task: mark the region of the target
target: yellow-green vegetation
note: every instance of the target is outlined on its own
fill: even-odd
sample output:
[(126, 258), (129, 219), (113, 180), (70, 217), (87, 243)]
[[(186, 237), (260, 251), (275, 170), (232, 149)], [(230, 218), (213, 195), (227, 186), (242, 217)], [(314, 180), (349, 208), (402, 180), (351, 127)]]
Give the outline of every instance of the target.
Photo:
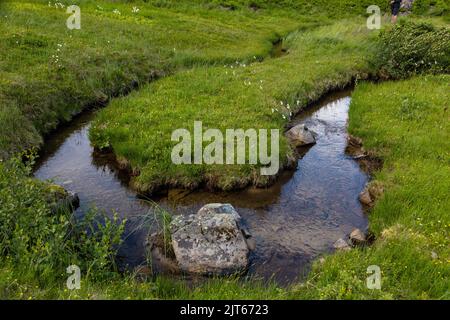
[[(404, 57), (415, 59), (439, 57), (439, 65), (432, 72), (448, 72), (448, 54), (441, 55), (437, 47), (448, 48), (442, 40), (448, 41), (448, 31), (436, 31), (425, 27), (388, 30), (380, 42), (365, 27), (365, 20), (351, 15), (363, 15), (372, 1), (337, 0), (333, 1), (200, 0), (110, 1), (58, 1), (66, 5), (76, 3), (82, 7), (82, 29), (69, 31), (65, 26), (66, 10), (46, 1), (0, 1), (0, 160), (0, 230), (0, 299), (41, 299), (290, 299), (364, 299), (379, 298), (448, 299), (450, 207), (447, 194), (450, 187), (449, 152), (448, 75), (413, 75), (417, 72), (430, 72), (429, 67), (415, 69)], [(142, 174), (133, 182), (137, 188), (148, 191), (158, 185), (176, 183), (190, 187), (208, 181), (214, 186), (226, 189), (258, 182), (254, 167), (186, 167), (175, 168), (167, 159), (171, 148), (169, 132), (177, 128), (191, 128), (194, 120), (202, 120), (207, 128), (282, 128), (288, 120), (288, 116), (332, 88), (343, 86), (352, 80), (378, 70), (380, 62), (390, 66), (387, 76), (392, 77), (392, 63), (406, 63), (401, 77), (414, 76), (406, 80), (376, 84), (358, 83), (350, 110), (350, 133), (363, 139), (365, 147), (384, 160), (384, 168), (375, 174), (374, 180), (384, 191), (370, 213), (370, 228), (377, 239), (372, 246), (327, 256), (323, 263), (316, 263), (306, 282), (283, 288), (254, 279), (220, 278), (189, 286), (183, 281), (161, 277), (138, 282), (133, 275), (117, 273), (113, 258), (124, 227), (117, 220), (101, 219), (93, 211), (75, 225), (68, 212), (53, 211), (48, 200), (49, 186), (30, 177), (31, 167), (16, 158), (4, 161), (13, 153), (42, 143), (42, 136), (89, 105), (103, 103), (136, 87), (140, 89), (127, 97), (116, 99), (100, 113), (91, 134), (93, 142), (99, 147), (110, 147)], [(81, 290), (66, 290), (66, 266), (78, 264), (83, 270)], [(365, 286), (368, 265), (379, 265), (382, 271), (382, 291), (370, 290)], [(427, 14), (431, 4), (435, 15), (449, 12), (445, 1), (417, 0), (416, 13)], [(273, 42), (283, 37), (289, 54), (275, 58), (270, 57)], [(394, 43), (379, 55), (379, 46), (392, 40), (392, 35), (404, 35), (400, 48)], [(420, 43), (404, 30), (421, 30)], [(281, 154), (284, 158), (290, 150), (283, 139)], [(166, 77), (150, 84), (144, 84), (159, 76)], [(385, 9), (386, 1), (376, 1)], [(448, 17), (438, 21), (444, 25)]]
[[(289, 54), (260, 62), (256, 61), (245, 62), (237, 61), (229, 65), (214, 67), (196, 67), (150, 84), (124, 98), (117, 99), (100, 112), (90, 133), (92, 142), (99, 148), (112, 147), (116, 155), (127, 160), (140, 175), (133, 181), (133, 185), (142, 192), (152, 191), (159, 186), (175, 186), (191, 188), (204, 183), (212, 188), (228, 190), (252, 185), (267, 185), (268, 179), (264, 180), (257, 165), (176, 165), (172, 163), (171, 152), (176, 143), (171, 141), (172, 131), (183, 127), (193, 132), (194, 121), (202, 121), (204, 129), (211, 128), (218, 129), (225, 133), (225, 129), (279, 129), (283, 132), (283, 127), (295, 113), (330, 90), (348, 85), (356, 78), (366, 77), (370, 70), (367, 57), (372, 55), (371, 49), (376, 35), (364, 27), (365, 19), (345, 20), (312, 30), (304, 29), (290, 34), (286, 38), (286, 48)], [(283, 136), (280, 142), (280, 159), (282, 164), (286, 164), (289, 151), (286, 140)]]

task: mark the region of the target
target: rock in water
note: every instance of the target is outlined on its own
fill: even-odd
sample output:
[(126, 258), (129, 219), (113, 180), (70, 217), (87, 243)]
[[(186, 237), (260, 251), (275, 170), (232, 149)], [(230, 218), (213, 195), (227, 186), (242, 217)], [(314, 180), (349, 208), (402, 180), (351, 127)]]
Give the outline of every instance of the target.
[(241, 218), (232, 206), (228, 204), (208, 204), (199, 210), (196, 215), (182, 216), (175, 217), (171, 223), (172, 243), (175, 256), (180, 268), (183, 272), (208, 275), (227, 275), (246, 271), (248, 264), (249, 249), (247, 245), (246, 240), (239, 226)]
[(46, 187), (47, 201), (49, 204), (51, 209), (54, 214), (58, 212), (73, 212), (78, 208), (80, 204), (80, 200), (77, 194), (73, 192), (69, 191), (58, 185), (52, 184), (48, 184)]
[(295, 126), (288, 131), (286, 132), (286, 136), (289, 140), (292, 145), (296, 147), (311, 145), (316, 143), (316, 139), (315, 138), (316, 134), (308, 129), (304, 124), (300, 124), (300, 125)]
[(349, 244), (344, 239), (340, 238), (335, 242), (333, 246), (336, 250), (340, 250), (345, 251), (351, 250), (351, 248)]
[(352, 231), (349, 237), (352, 244), (357, 245), (361, 245), (365, 244), (367, 239), (366, 238), (365, 234), (359, 229), (356, 229)]
[(366, 206), (371, 206), (373, 203), (373, 201), (369, 191), (368, 188), (366, 188), (360, 193), (359, 198), (359, 199), (362, 204)]

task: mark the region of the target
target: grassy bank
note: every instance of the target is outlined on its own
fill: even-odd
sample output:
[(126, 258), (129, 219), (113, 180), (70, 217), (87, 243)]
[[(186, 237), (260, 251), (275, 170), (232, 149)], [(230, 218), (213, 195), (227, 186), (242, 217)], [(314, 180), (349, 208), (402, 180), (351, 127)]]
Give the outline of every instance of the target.
[[(197, 165), (174, 165), (171, 158), (172, 149), (178, 142), (172, 142), (171, 137), (173, 131), (182, 127), (193, 133), (194, 121), (202, 121), (204, 130), (208, 128), (219, 129), (224, 135), (226, 129), (279, 129), (283, 133), (283, 128), (294, 114), (329, 90), (346, 86), (355, 78), (366, 77), (370, 70), (368, 61), (376, 34), (365, 28), (363, 18), (338, 22), (331, 25), (311, 30), (305, 29), (290, 34), (286, 39), (287, 55), (262, 61), (239, 61), (219, 67), (196, 67), (150, 84), (124, 98), (114, 100), (109, 106), (100, 112), (90, 132), (91, 140), (97, 148), (112, 148), (120, 161), (129, 163), (133, 171), (141, 173), (131, 183), (140, 192), (151, 192), (160, 187), (174, 187), (193, 188), (203, 185), (224, 190), (240, 188), (250, 185), (266, 186), (271, 180), (260, 175), (261, 164), (250, 166), (247, 156), (245, 165)], [(283, 167), (292, 153), (285, 138), (281, 136), (280, 147), (280, 161)]]
[[(317, 264), (307, 284), (299, 293), (305, 298), (342, 298), (449, 299), (450, 278), (449, 257), (450, 205), (448, 197), (450, 171), (449, 166), (450, 134), (448, 103), (450, 99), (448, 88), (450, 76), (424, 76), (398, 82), (389, 82), (378, 85), (370, 84), (361, 84), (354, 93), (350, 111), (349, 132), (363, 139), (365, 148), (374, 152), (384, 160), (384, 168), (375, 174), (374, 179), (383, 186), (384, 194), (377, 202), (369, 217), (370, 227), (377, 239), (372, 247), (347, 253), (339, 253), (328, 258), (323, 265)], [(380, 266), (382, 273), (382, 291), (368, 290), (365, 283), (367, 268), (370, 264)]]
[[(324, 263), (317, 262), (305, 283), (283, 288), (254, 281), (226, 279), (210, 280), (192, 287), (183, 282), (162, 278), (141, 282), (112, 273), (105, 280), (83, 279), (81, 291), (69, 291), (65, 289), (63, 280), (37, 279), (3, 262), (1, 267), (0, 290), (3, 298), (24, 298), (153, 299), (157, 298), (172, 299), (369, 299), (377, 298), (394, 299), (448, 299), (449, 278), (449, 238), (450, 224), (448, 195), (450, 170), (448, 165), (449, 153), (448, 90), (449, 76), (423, 76), (397, 82), (388, 82), (381, 84), (360, 84), (354, 93), (350, 114), (350, 132), (363, 139), (365, 147), (384, 159), (384, 168), (375, 174), (374, 180), (383, 186), (384, 193), (370, 213), (370, 227), (377, 239), (372, 246), (327, 256)], [(382, 290), (370, 290), (366, 288), (367, 268), (370, 264), (380, 266), (382, 273)]]
[[(191, 187), (206, 181), (225, 190), (249, 183), (264, 183), (255, 173), (258, 167), (173, 167), (167, 159), (171, 145), (169, 132), (175, 128), (190, 128), (194, 119), (204, 120), (206, 126), (219, 128), (252, 127), (283, 128), (290, 115), (331, 88), (344, 85), (354, 77), (372, 71), (367, 59), (372, 50), (373, 34), (366, 31), (364, 19), (355, 17), (339, 22), (329, 18), (364, 12), (366, 1), (318, 1), (312, 8), (309, 1), (256, 1), (257, 7), (249, 8), (250, 1), (154, 1), (149, 4), (139, 2), (77, 1), (82, 7), (82, 30), (67, 31), (65, 10), (45, 1), (8, 1), (0, 7), (0, 158), (6, 158), (14, 152), (42, 143), (42, 136), (92, 103), (102, 103), (139, 85), (142, 90), (114, 101), (101, 112), (91, 136), (98, 147), (110, 147), (141, 174), (133, 182), (138, 189), (149, 191), (157, 185), (175, 183)], [(397, 83), (359, 84), (351, 107), (350, 132), (364, 139), (365, 147), (383, 158), (385, 166), (374, 178), (385, 190), (370, 215), (370, 228), (378, 239), (373, 246), (326, 257), (325, 262), (316, 264), (307, 282), (286, 288), (264, 284), (256, 280), (216, 279), (190, 287), (184, 282), (160, 277), (144, 281), (115, 272), (113, 260), (121, 229), (115, 221), (99, 223), (94, 216), (76, 226), (66, 213), (54, 214), (47, 201), (47, 185), (30, 178), (30, 168), (17, 161), (0, 161), (0, 298), (39, 299), (103, 299), (189, 299), (424, 298), (448, 299), (449, 275), (449, 179), (448, 76), (417, 76)], [(82, 269), (82, 288), (78, 291), (66, 290), (66, 266), (77, 263)], [(382, 291), (372, 291), (365, 288), (366, 270), (369, 265), (380, 265), (382, 272)], [(273, 41), (288, 34), (284, 43), (290, 54), (273, 59), (269, 57)], [(155, 83), (144, 85), (153, 77), (171, 75)], [(289, 149), (283, 139), (281, 153), (284, 158)], [(133, 6), (139, 6), (139, 14), (131, 12)], [(98, 232), (85, 233), (92, 228)]]
[[(0, 39), (0, 157), (4, 158), (12, 153), (42, 143), (42, 136), (55, 128), (58, 123), (69, 120), (74, 115), (90, 105), (106, 103), (112, 96), (119, 95), (140, 84), (182, 68), (198, 64), (228, 63), (237, 59), (246, 60), (264, 57), (270, 53), (272, 41), (298, 26), (297, 13), (267, 11), (256, 13), (247, 9), (231, 12), (198, 5), (178, 7), (174, 6), (161, 8), (139, 2), (133, 3), (101, 1), (81, 1), (82, 26), (80, 30), (69, 30), (66, 26), (66, 9), (47, 1), (6, 1), (0, 8), (0, 27), (2, 31)], [(133, 13), (131, 8), (139, 5), (139, 12)], [(67, 5), (71, 1), (60, 1)]]

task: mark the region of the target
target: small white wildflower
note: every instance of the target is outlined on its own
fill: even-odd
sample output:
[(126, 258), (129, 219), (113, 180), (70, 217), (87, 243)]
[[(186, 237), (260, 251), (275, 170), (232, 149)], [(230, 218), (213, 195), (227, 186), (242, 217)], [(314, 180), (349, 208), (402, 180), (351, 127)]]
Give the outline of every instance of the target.
[(132, 11), (134, 13), (138, 13), (140, 9), (137, 7), (133, 6)]

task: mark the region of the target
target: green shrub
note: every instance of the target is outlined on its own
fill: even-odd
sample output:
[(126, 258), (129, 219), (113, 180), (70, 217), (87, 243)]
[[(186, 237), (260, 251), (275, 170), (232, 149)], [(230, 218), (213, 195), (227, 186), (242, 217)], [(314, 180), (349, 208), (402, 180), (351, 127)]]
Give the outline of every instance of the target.
[(116, 216), (113, 220), (103, 218), (92, 211), (79, 220), (75, 221), (70, 213), (51, 210), (50, 205), (47, 201), (48, 185), (30, 177), (33, 156), (26, 156), (30, 160), (26, 166), (17, 158), (4, 162), (0, 162), (0, 261), (13, 266), (17, 269), (44, 279), (56, 279), (61, 276), (65, 276), (65, 271), (68, 266), (74, 264), (79, 266), (85, 277), (96, 278), (105, 276), (114, 268), (115, 247), (119, 244), (125, 222), (118, 223)]
[(403, 22), (390, 29), (384, 30), (380, 35), (379, 47), (375, 59), (376, 68), (380, 70), (380, 75), (384, 78), (392, 78), (396, 79), (405, 78), (414, 74), (429, 73), (435, 74), (444, 73), (449, 73), (450, 69), (450, 31), (446, 28), (437, 28), (430, 24), (425, 23)]
[(448, 14), (449, 10), (449, 5), (448, 0), (415, 0), (414, 4), (412, 9), (413, 13), (420, 15), (430, 14), (431, 15), (443, 15)]

